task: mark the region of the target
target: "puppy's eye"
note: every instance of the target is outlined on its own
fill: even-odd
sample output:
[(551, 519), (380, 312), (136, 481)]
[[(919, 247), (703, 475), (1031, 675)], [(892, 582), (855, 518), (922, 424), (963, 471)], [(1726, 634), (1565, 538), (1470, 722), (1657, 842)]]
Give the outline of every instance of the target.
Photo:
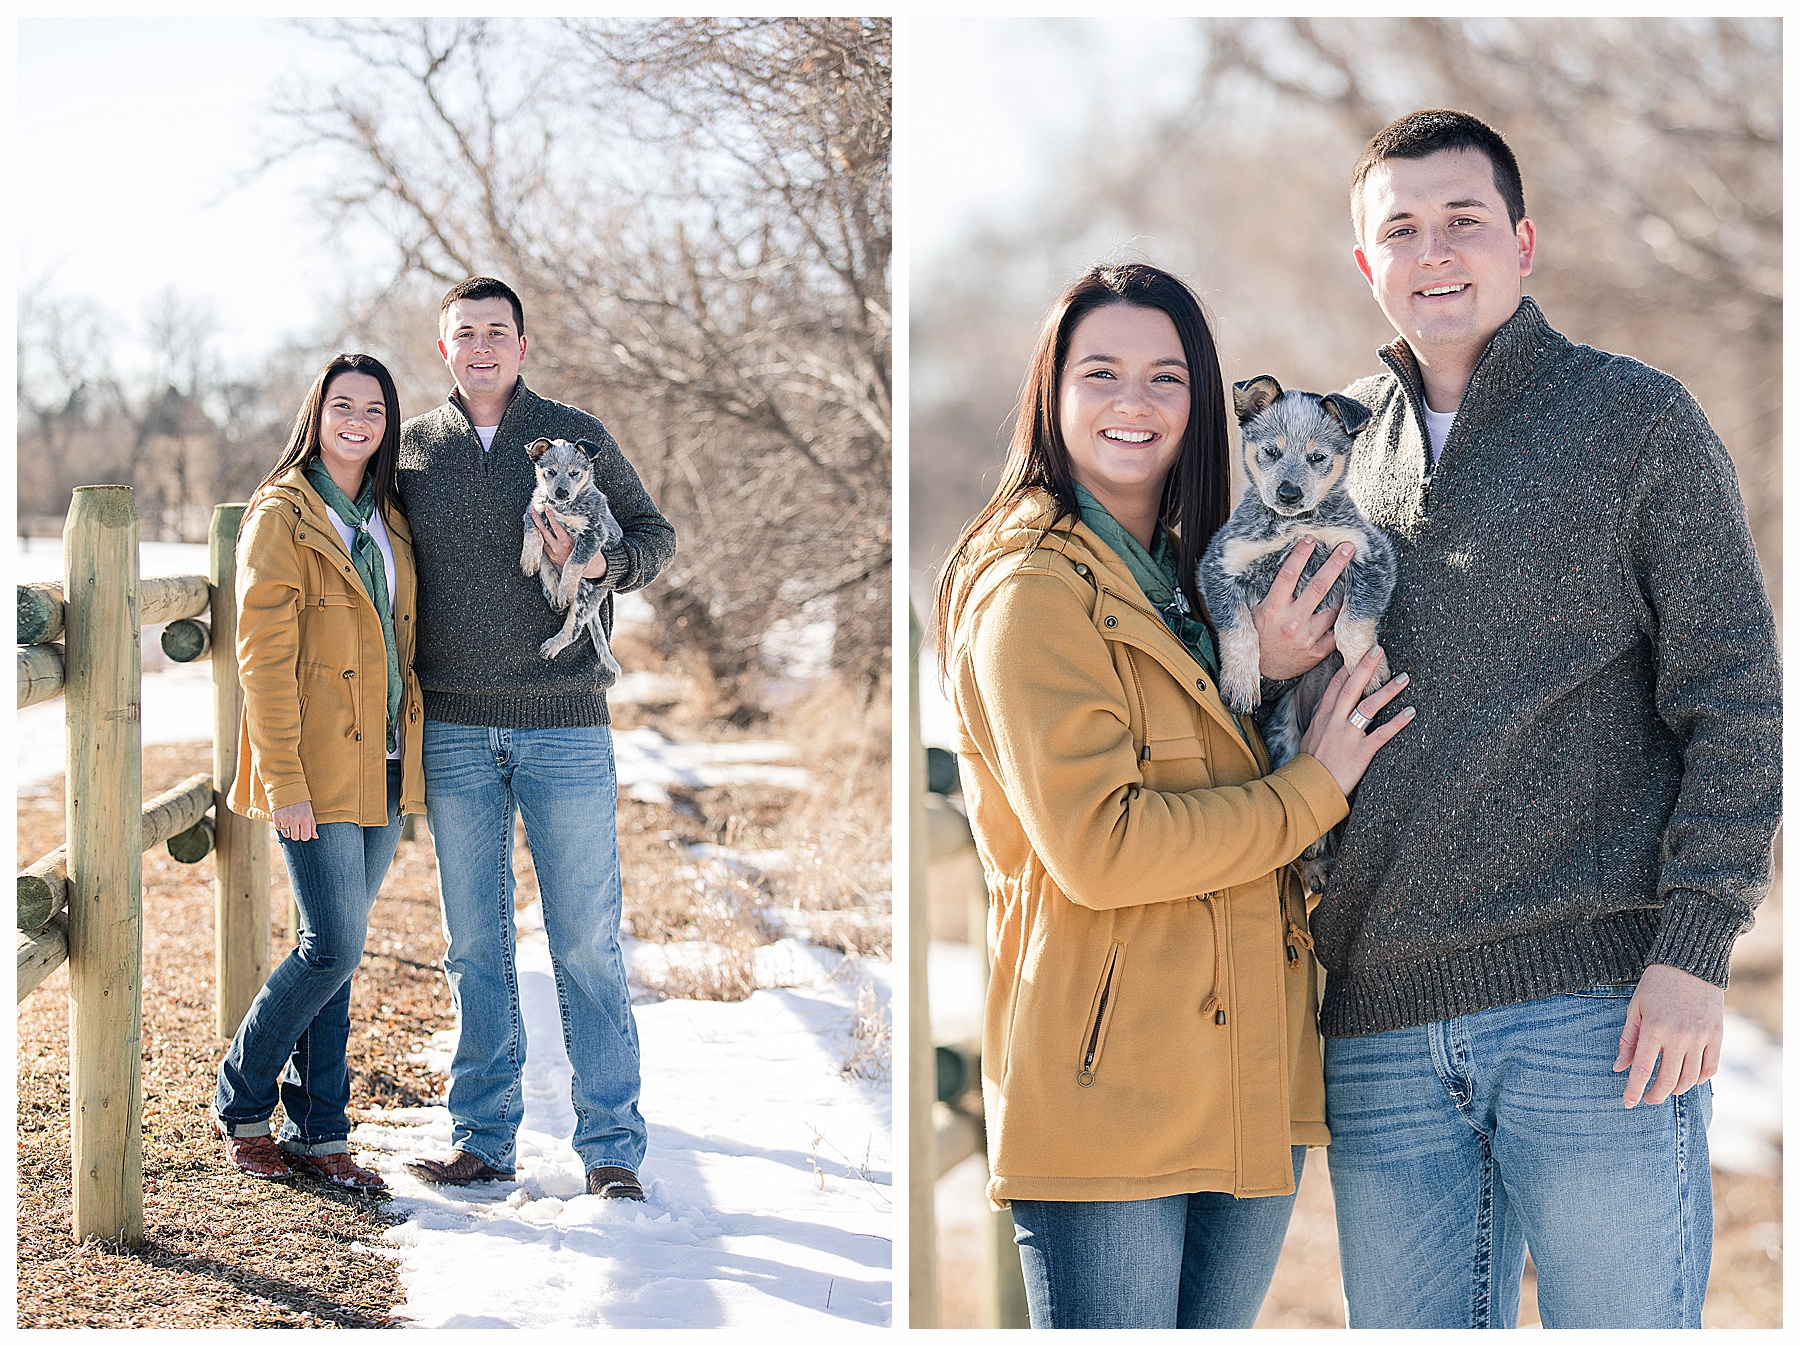
[(1312, 453), (1307, 456), (1307, 461), (1311, 464), (1316, 465), (1321, 464), (1327, 461), (1327, 456), (1320, 453)]
[(1281, 451), (1278, 446), (1271, 444), (1266, 444), (1261, 447), (1261, 453), (1266, 457), (1272, 460), (1278, 459), (1281, 455)]

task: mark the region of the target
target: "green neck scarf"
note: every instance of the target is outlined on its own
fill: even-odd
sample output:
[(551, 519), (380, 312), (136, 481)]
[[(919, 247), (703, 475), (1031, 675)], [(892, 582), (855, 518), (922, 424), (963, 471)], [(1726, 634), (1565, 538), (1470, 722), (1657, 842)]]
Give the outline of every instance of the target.
[(398, 717), (402, 693), (402, 682), (398, 666), (397, 645), (382, 553), (367, 524), (375, 509), (373, 474), (365, 473), (359, 495), (353, 502), (335, 482), (321, 462), (314, 461), (305, 467), (305, 475), (327, 505), (352, 529), (351, 559), (379, 615), (386, 649), (387, 677), (387, 708), (386, 741), (388, 752), (396, 750)]
[(1172, 632), (1216, 681), (1219, 667), (1213, 635), (1204, 622), (1192, 614), (1186, 598), (1180, 588), (1178, 563), (1174, 545), (1166, 528), (1159, 521), (1148, 551), (1078, 482), (1074, 487), (1083, 520), (1124, 562), (1144, 594)]

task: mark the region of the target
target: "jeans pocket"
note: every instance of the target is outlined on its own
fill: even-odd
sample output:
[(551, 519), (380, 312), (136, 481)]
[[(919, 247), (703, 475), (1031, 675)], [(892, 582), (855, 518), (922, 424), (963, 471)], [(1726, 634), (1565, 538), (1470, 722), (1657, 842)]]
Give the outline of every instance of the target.
[(1629, 999), (1635, 992), (1637, 983), (1614, 983), (1593, 986), (1567, 993), (1581, 998), (1600, 999)]

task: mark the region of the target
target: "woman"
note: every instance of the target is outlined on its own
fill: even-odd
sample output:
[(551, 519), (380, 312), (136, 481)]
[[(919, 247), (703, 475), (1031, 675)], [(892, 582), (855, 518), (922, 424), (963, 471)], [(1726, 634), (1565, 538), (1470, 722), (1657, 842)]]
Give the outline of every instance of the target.
[[(364, 947), (369, 912), (398, 843), (403, 813), (423, 813), (420, 694), (413, 675), (415, 582), (410, 535), (394, 494), (401, 419), (393, 379), (378, 360), (356, 354), (336, 356), (315, 379), (280, 461), (252, 496), (239, 536), (237, 653), (246, 702), (236, 776), (228, 800), (233, 811), (276, 824), (299, 912), (298, 943), (257, 995), (221, 1064), (211, 1113), (238, 1169), (255, 1177), (283, 1180), (302, 1172), (351, 1189), (384, 1191), (381, 1175), (356, 1165), (349, 1155), (347, 1044), (351, 979)], [(285, 1116), (278, 1143), (270, 1137), (270, 1118), (279, 1097)]]
[(1230, 508), (1225, 406), (1216, 353), (1196, 299), (1176, 277), (1139, 264), (1094, 268), (1074, 282), (1051, 309), (1027, 377), (1002, 485), (952, 551), (935, 602), (943, 672), (958, 715), (963, 789), (991, 893), (991, 973), (982, 1056), (993, 1201), (1011, 1204), (1034, 1327), (1251, 1327), (1272, 1276), (1307, 1145), (1327, 1143), (1316, 1019), (1317, 985), (1302, 891), (1285, 866), (1348, 812), (1346, 798), (1377, 749), (1410, 721), (1410, 710), (1365, 733), (1348, 716), (1372, 717), (1407, 684), (1402, 675), (1359, 704), (1379, 653), (1333, 681), (1297, 759), (1272, 774), (1254, 729), (1231, 716), (1217, 694), (1217, 657), (1194, 584), (1195, 562)]

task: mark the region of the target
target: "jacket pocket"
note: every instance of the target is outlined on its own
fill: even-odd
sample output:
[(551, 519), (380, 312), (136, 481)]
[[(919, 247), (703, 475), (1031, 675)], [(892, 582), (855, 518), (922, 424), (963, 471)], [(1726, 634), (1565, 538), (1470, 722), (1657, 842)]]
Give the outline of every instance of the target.
[(1116, 1015), (1116, 1003), (1121, 981), (1125, 944), (1115, 940), (1111, 944), (1085, 1025), (1077, 1081), (1081, 1087), (1089, 1087), (1094, 1083), (1110, 1023)]

